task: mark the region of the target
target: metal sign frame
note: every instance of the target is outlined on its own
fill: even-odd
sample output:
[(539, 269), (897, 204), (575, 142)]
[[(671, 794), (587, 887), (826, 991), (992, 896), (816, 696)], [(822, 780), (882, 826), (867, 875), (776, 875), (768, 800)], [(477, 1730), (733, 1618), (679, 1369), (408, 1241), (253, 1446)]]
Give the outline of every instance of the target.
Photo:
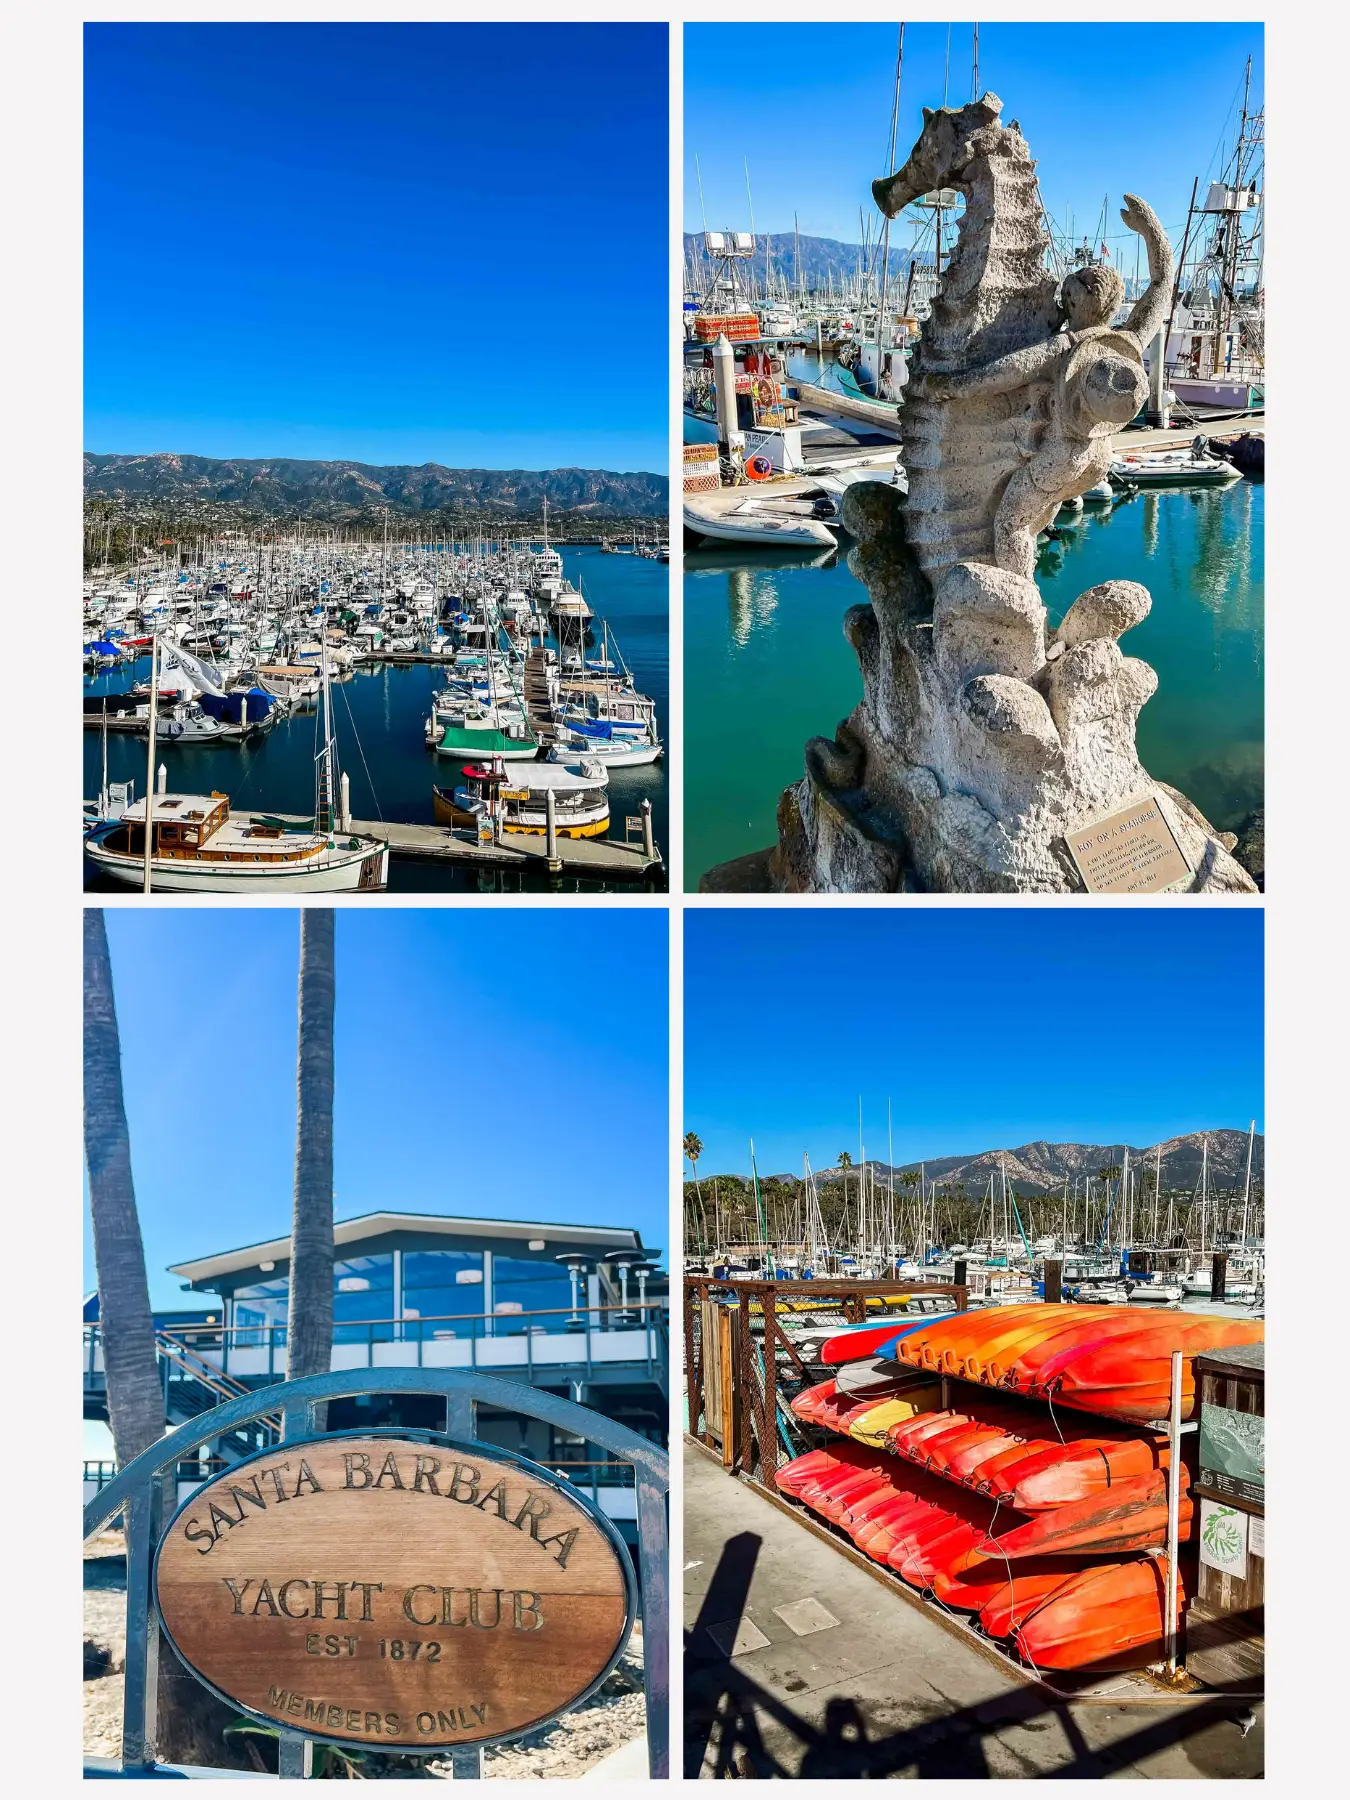
[[(177, 1463), (207, 1440), (273, 1412), (284, 1413), (283, 1443), (291, 1445), (353, 1435), (350, 1431), (321, 1434), (316, 1428), (316, 1408), (329, 1401), (365, 1394), (418, 1394), (446, 1400), (446, 1431), (425, 1433), (415, 1428), (364, 1429), (360, 1435), (397, 1435), (451, 1445), (494, 1459), (536, 1467), (477, 1436), (477, 1407), (483, 1403), (554, 1425), (608, 1451), (634, 1468), (643, 1605), (644, 1675), (649, 1771), (652, 1780), (669, 1776), (669, 1694), (668, 1453), (637, 1434), (590, 1409), (514, 1381), (475, 1372), (390, 1368), (335, 1372), (268, 1386), (204, 1412), (161, 1439), (116, 1475), (83, 1509), (86, 1542), (120, 1512), (124, 1515), (127, 1552), (127, 1621), (121, 1758), (117, 1769), (87, 1769), (142, 1779), (168, 1773), (155, 1760), (159, 1640), (162, 1628), (153, 1588), (159, 1542), (180, 1508), (165, 1502)], [(278, 1727), (280, 1777), (309, 1778), (316, 1735)], [(448, 1749), (455, 1778), (481, 1775), (480, 1743)], [(609, 1673), (627, 1641), (632, 1621), (631, 1615), (613, 1663), (572, 1705), (586, 1698)], [(621, 1564), (631, 1579), (631, 1561), (619, 1535), (607, 1519), (603, 1524), (625, 1551)], [(193, 1678), (216, 1693), (193, 1666), (185, 1663)], [(232, 1706), (248, 1712), (234, 1697), (221, 1695)], [(590, 1504), (577, 1494), (577, 1503), (590, 1513)]]

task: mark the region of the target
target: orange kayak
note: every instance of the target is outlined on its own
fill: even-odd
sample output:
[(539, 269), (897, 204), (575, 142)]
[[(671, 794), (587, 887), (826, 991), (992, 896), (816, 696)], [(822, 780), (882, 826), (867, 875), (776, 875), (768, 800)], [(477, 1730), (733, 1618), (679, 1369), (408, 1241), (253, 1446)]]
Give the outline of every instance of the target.
[[(999, 1584), (988, 1596), (979, 1609), (980, 1623), (991, 1637), (1006, 1637), (1046, 1600), (1069, 1582), (1079, 1580), (1086, 1571), (1081, 1566), (1046, 1558), (1044, 1564), (1034, 1563), (1020, 1568), (1010, 1577), (1005, 1569), (998, 1569)], [(1107, 1563), (1104, 1567), (1120, 1566)]]
[[(985, 1562), (959, 1574), (942, 1570), (936, 1573), (931, 1585), (935, 1596), (945, 1605), (979, 1613), (1008, 1587), (1011, 1579), (1007, 1567), (994, 1562)], [(1047, 1558), (1018, 1564), (1015, 1573), (1019, 1594), (1027, 1583), (1035, 1581), (1044, 1574), (1054, 1573), (1060, 1582), (1082, 1572), (1084, 1566), (1081, 1561)], [(1047, 1590), (1043, 1584), (1037, 1591), (1043, 1595)]]
[[(1164, 1655), (1165, 1571), (1161, 1559), (1147, 1558), (1087, 1571), (1060, 1587), (1015, 1628), (1013, 1639), (1016, 1649), (1038, 1669), (1097, 1669), (1138, 1668)], [(1179, 1585), (1183, 1595), (1187, 1585), (1183, 1577)]]
[[(1038, 1513), (1029, 1522), (988, 1541), (974, 1561), (984, 1558), (1013, 1559), (1030, 1556), (1074, 1554), (1104, 1555), (1164, 1546), (1167, 1538), (1167, 1495), (1165, 1475), (1158, 1471), (1117, 1483), (1107, 1492)], [(1181, 1539), (1189, 1538), (1193, 1508), (1189, 1496), (1183, 1493), (1180, 1507)]]
[(1164, 1417), (1170, 1405), (1171, 1357), (1174, 1350), (1183, 1350), (1182, 1419), (1189, 1417), (1194, 1407), (1193, 1356), (1204, 1351), (1263, 1341), (1264, 1322), (1217, 1317), (1199, 1320), (1179, 1333), (1173, 1324), (1118, 1341), (1086, 1346), (1080, 1353), (1051, 1359), (1041, 1371), (1038, 1385), (1058, 1401), (1118, 1419), (1148, 1421)]
[(1009, 1493), (1010, 1502), (1021, 1511), (1037, 1512), (1088, 1498), (1132, 1477), (1143, 1475), (1167, 1467), (1168, 1449), (1148, 1438), (1106, 1439), (1085, 1438), (1054, 1446), (1017, 1465)]
[(986, 1378), (994, 1385), (1009, 1386), (1025, 1392), (1031, 1385), (1031, 1373), (1053, 1355), (1083, 1342), (1104, 1340), (1116, 1335), (1130, 1335), (1142, 1328), (1157, 1325), (1157, 1318), (1123, 1305), (1097, 1307), (1059, 1307), (1059, 1319), (1051, 1321), (1049, 1329), (1005, 1346), (991, 1362)]
[(1023, 1317), (1043, 1309), (1037, 1304), (954, 1314), (924, 1329), (906, 1335), (896, 1346), (896, 1355), (903, 1360), (928, 1369), (941, 1370), (946, 1366), (947, 1353), (951, 1352), (957, 1362), (964, 1360), (967, 1351), (986, 1337), (1008, 1328)]
[(1002, 1366), (1016, 1354), (1019, 1347), (1033, 1345), (1064, 1330), (1076, 1316), (1079, 1323), (1086, 1323), (1088, 1316), (1102, 1321), (1111, 1313), (1128, 1309), (1103, 1306), (1074, 1307), (1071, 1312), (1061, 1304), (1043, 1304), (1024, 1313), (1015, 1308), (999, 1309), (1003, 1312), (1020, 1314), (996, 1332), (986, 1335), (974, 1346), (966, 1357), (963, 1371), (966, 1377), (997, 1385), (997, 1379), (991, 1372), (993, 1366)]

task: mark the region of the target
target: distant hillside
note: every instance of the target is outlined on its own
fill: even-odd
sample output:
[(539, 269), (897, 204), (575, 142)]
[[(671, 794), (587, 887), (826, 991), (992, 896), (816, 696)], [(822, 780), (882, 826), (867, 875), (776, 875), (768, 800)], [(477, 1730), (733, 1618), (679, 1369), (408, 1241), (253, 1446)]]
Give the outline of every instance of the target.
[(285, 516), (340, 522), (368, 516), (386, 507), (399, 514), (438, 513), (479, 517), (538, 518), (546, 495), (551, 513), (595, 520), (663, 518), (668, 514), (668, 479), (658, 474), (567, 468), (544, 471), (452, 469), (437, 464), (380, 466), (348, 461), (312, 461), (288, 459), (220, 459), (173, 453), (138, 454), (84, 454), (85, 499), (104, 498), (136, 506), (180, 510), (211, 503), (224, 504), (258, 517)]
[[(1015, 1148), (985, 1151), (973, 1156), (938, 1156), (922, 1162), (926, 1178), (951, 1188), (961, 1183), (973, 1198), (986, 1190), (991, 1172), (998, 1180), (1000, 1163), (1006, 1165), (1009, 1188), (1023, 1196), (1061, 1191), (1066, 1175), (1071, 1185), (1086, 1176), (1096, 1177), (1103, 1168), (1121, 1169), (1124, 1147), (1039, 1141)], [(1131, 1169), (1152, 1176), (1156, 1149), (1161, 1151), (1161, 1190), (1183, 1192), (1199, 1187), (1202, 1159), (1202, 1133), (1192, 1133), (1151, 1147), (1129, 1146)], [(1248, 1138), (1246, 1131), (1223, 1129), (1208, 1133), (1208, 1179), (1211, 1190), (1240, 1189), (1245, 1177)], [(1253, 1154), (1253, 1186), (1264, 1177), (1264, 1137), (1257, 1134)], [(821, 1185), (841, 1181), (845, 1171), (832, 1167), (815, 1171)], [(921, 1169), (918, 1161), (894, 1167), (895, 1177)], [(791, 1185), (799, 1179), (796, 1173), (761, 1178)], [(886, 1177), (887, 1164), (868, 1159), (879, 1180)], [(850, 1182), (856, 1178), (856, 1169), (848, 1170)]]
[[(831, 280), (836, 288), (856, 275), (859, 267), (880, 269), (879, 243), (865, 251), (861, 245), (827, 238), (789, 234), (755, 234), (755, 257), (737, 265), (738, 269), (750, 271), (750, 282), (762, 293), (767, 263), (771, 260), (775, 277), (786, 281), (789, 287), (804, 286), (807, 290), (824, 289)], [(908, 248), (897, 249), (895, 236), (908, 235), (909, 227), (893, 230), (889, 259), (892, 281), (906, 277), (910, 260)], [(686, 255), (694, 257), (695, 265), (711, 274), (713, 267), (704, 255), (702, 233), (684, 235)], [(921, 264), (932, 263), (931, 251), (918, 258)], [(798, 247), (800, 251), (800, 282), (797, 264)]]

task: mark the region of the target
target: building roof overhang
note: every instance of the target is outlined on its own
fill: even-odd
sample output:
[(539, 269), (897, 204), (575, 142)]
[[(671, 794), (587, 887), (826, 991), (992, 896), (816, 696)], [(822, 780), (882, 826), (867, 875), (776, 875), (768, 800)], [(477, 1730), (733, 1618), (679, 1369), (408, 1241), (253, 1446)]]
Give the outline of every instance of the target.
[[(334, 1223), (334, 1248), (341, 1249), (394, 1232), (411, 1231), (443, 1236), (513, 1238), (525, 1241), (541, 1238), (565, 1251), (570, 1246), (587, 1246), (602, 1251), (642, 1253), (640, 1233), (634, 1229), (550, 1222), (530, 1222), (382, 1211)], [(169, 1267), (169, 1272), (193, 1284), (257, 1268), (261, 1262), (288, 1260), (292, 1251), (290, 1234), (279, 1238), (218, 1253)]]

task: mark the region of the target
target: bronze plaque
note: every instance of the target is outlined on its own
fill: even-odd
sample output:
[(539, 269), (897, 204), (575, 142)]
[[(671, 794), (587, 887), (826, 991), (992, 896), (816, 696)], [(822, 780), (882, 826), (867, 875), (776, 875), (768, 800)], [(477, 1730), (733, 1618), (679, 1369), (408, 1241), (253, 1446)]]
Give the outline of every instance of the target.
[(1192, 873), (1155, 796), (1145, 796), (1122, 809), (1066, 835), (1066, 842), (1089, 893), (1154, 893), (1187, 879)]
[(226, 1700), (294, 1732), (337, 1741), (423, 1750), (514, 1736), (569, 1708), (603, 1678), (625, 1643), (633, 1616), (627, 1558), (616, 1533), (558, 1477), (507, 1455), (389, 1435), (361, 1435), (283, 1444), (203, 1485), (184, 1503), (163, 1536), (156, 1559), (156, 1596), (162, 1623), (181, 1659)]

